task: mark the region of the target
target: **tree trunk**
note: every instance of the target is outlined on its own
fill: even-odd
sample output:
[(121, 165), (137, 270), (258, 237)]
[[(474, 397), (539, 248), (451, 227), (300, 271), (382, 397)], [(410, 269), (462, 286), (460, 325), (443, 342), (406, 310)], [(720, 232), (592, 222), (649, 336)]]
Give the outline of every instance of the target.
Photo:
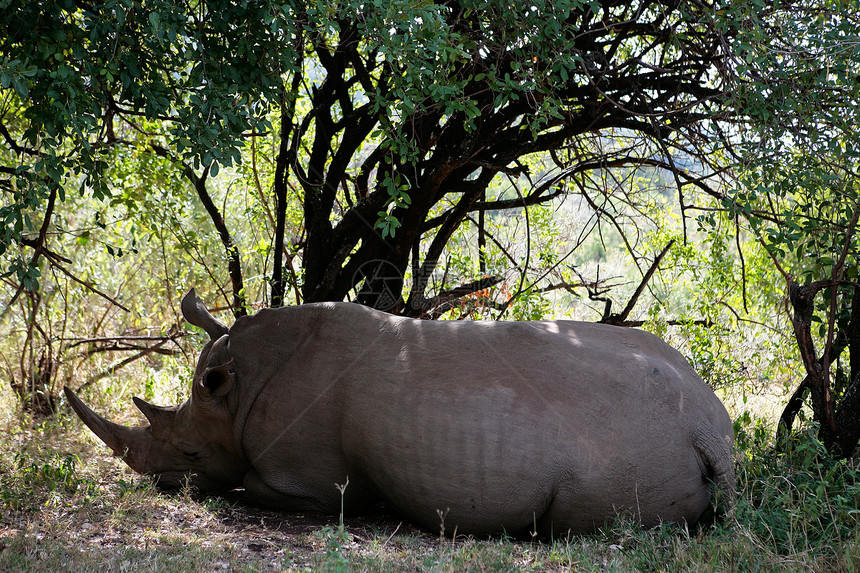
[[(814, 419), (820, 425), (818, 437), (829, 453), (835, 458), (844, 459), (852, 456), (860, 439), (860, 349), (860, 291), (855, 285), (851, 304), (851, 315), (845, 333), (837, 333), (838, 325), (832, 319), (830, 327), (833, 331), (821, 357), (817, 356), (811, 331), (815, 295), (822, 289), (833, 288), (850, 283), (840, 280), (825, 280), (802, 286), (794, 282), (789, 287), (789, 298), (794, 310), (792, 322), (795, 335), (807, 375), (791, 397), (780, 418), (776, 439), (778, 448), (784, 448), (795, 418), (802, 406), (804, 395), (808, 388)], [(844, 344), (832, 344), (840, 339), (847, 340), (850, 356), (850, 382), (838, 403), (830, 384), (829, 368), (844, 348)]]

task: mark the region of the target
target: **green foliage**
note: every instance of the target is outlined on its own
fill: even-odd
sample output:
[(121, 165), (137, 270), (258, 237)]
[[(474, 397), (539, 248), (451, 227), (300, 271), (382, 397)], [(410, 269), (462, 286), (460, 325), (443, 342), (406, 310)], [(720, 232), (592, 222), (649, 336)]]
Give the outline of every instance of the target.
[(37, 511), (40, 505), (48, 503), (53, 496), (70, 495), (83, 491), (85, 495), (93, 495), (96, 487), (88, 478), (79, 477), (77, 469), (81, 461), (73, 454), (62, 454), (54, 452), (35, 456), (25, 451), (15, 453), (11, 467), (0, 467), (0, 500), (4, 508), (19, 511)]
[[(807, 300), (798, 296), (800, 285), (822, 285), (822, 280), (855, 282), (860, 274), (856, 263), (860, 250), (856, 231), (860, 208), (860, 191), (856, 179), (860, 153), (856, 138), (856, 119), (860, 104), (860, 86), (855, 80), (860, 68), (857, 2), (786, 3), (750, 12), (736, 35), (739, 59), (734, 61), (739, 77), (732, 97), (736, 107), (749, 117), (749, 138), (737, 147), (744, 154), (738, 178), (721, 205), (731, 214), (744, 220), (752, 235), (762, 244), (789, 286), (798, 343), (809, 378), (815, 419), (821, 422), (821, 435), (829, 449), (853, 451), (857, 443), (837, 444), (837, 432), (853, 443), (857, 421), (851, 404), (839, 403), (857, 372), (847, 373), (844, 365), (857, 362), (857, 345), (852, 325), (853, 287), (811, 292)], [(854, 356), (842, 357), (845, 347), (854, 347)], [(815, 14), (813, 18), (800, 18), (800, 14)], [(829, 370), (831, 364), (838, 365), (834, 373)], [(818, 366), (828, 369), (817, 375)]]
[(524, 320), (544, 320), (551, 312), (551, 302), (545, 294), (531, 289), (527, 289), (520, 292), (513, 298), (511, 308), (509, 319), (521, 321)]
[[(290, 278), (298, 299), (344, 299), (360, 264), (387, 255), (405, 275), (411, 246), (445, 242), (466, 218), (478, 195), (507, 175), (529, 179), (529, 156), (571, 145), (561, 170), (606, 154), (587, 143), (593, 132), (614, 133), (626, 143), (610, 151), (616, 161), (632, 164), (655, 153), (632, 143), (635, 131), (655, 135), (641, 117), (660, 118), (679, 127), (700, 121), (702, 95), (720, 93), (714, 80), (688, 82), (679, 78), (710, 78), (711, 59), (684, 56), (714, 47), (711, 9), (644, 4), (640, 7), (572, 1), (511, 3), (465, 1), (456, 10), (446, 3), (349, 1), (332, 4), (299, 1), (236, 3), (214, 0), (189, 5), (167, 0), (115, 0), (83, 6), (69, 1), (49, 4), (4, 0), (0, 28), (7, 32), (0, 41), (0, 88), (5, 96), (0, 119), (11, 152), (0, 154), (6, 202), (0, 215), (9, 223), (0, 241), (5, 266), (28, 290), (38, 290), (38, 258), (52, 220), (51, 200), (61, 212), (70, 196), (80, 194), (125, 207), (134, 222), (126, 232), (141, 241), (156, 223), (175, 231), (177, 241), (198, 260), (205, 260), (199, 231), (182, 220), (198, 197), (174, 181), (185, 177), (197, 191), (238, 171), (253, 180), (240, 190), (256, 197), (217, 230), (226, 248), (254, 254), (264, 274), (273, 259), (301, 257)], [(223, 227), (239, 228), (243, 213), (251, 213), (265, 229), (250, 243), (229, 238)], [(445, 197), (458, 197), (450, 223), (424, 226), (428, 216)], [(287, 219), (287, 248), (270, 236)], [(82, 242), (93, 241), (94, 231), (72, 228)], [(119, 257), (129, 250), (104, 241), (109, 254)], [(290, 192), (274, 201), (270, 190), (281, 185)], [(234, 257), (228, 261), (232, 279), (242, 274)], [(439, 249), (428, 249), (428, 269), (439, 259)], [(210, 204), (206, 213), (218, 224)], [(665, 76), (678, 85), (666, 88)]]
[[(0, 11), (0, 82), (7, 96), (0, 111), (6, 138), (17, 155), (2, 155), (3, 172), (11, 175), (0, 214), (4, 231), (0, 238), (0, 252), (22, 242), (23, 235), (36, 229), (32, 219), (50, 194), (58, 192), (60, 203), (67, 197), (66, 188), (70, 186), (101, 200), (113, 195), (107, 173), (116, 143), (128, 144), (119, 116), (126, 112), (160, 123), (159, 136), (170, 140), (181, 157), (198, 166), (208, 166), (215, 175), (219, 167), (238, 164), (246, 130), (264, 130), (270, 126), (261, 97), (277, 97), (281, 72), (291, 69), (296, 56), (289, 43), (279, 41), (295, 33), (295, 20), (273, 16), (276, 7), (265, 4), (204, 3), (191, 12), (169, 0), (137, 3), (126, 0), (113, 0), (83, 8), (71, 2), (31, 2), (5, 0)], [(11, 271), (21, 273), (26, 264), (21, 257), (12, 255)], [(241, 29), (231, 24), (236, 21), (245, 22)], [(26, 286), (36, 288), (35, 281), (29, 280)]]
[(345, 552), (350, 542), (351, 537), (344, 527), (342, 523), (337, 528), (327, 526), (320, 529), (314, 533), (315, 538), (319, 540), (325, 547), (325, 551), (320, 557), (319, 570), (331, 573), (342, 573), (351, 570), (349, 557)]
[[(855, 136), (856, 126), (854, 110), (860, 109), (860, 87), (854, 79), (860, 71), (860, 53), (855, 49), (860, 38), (856, 18), (858, 3), (848, 0), (802, 6), (816, 17), (800, 19), (797, 5), (790, 3), (766, 10), (736, 6), (732, 9), (751, 10), (737, 37), (739, 55), (744, 58), (736, 62), (740, 80), (733, 94), (735, 105), (752, 119), (748, 128), (752, 136), (740, 147), (746, 152), (744, 173), (725, 201), (725, 207), (747, 219), (751, 229), (786, 271), (804, 282), (830, 276), (843, 249), (856, 254), (857, 244), (848, 227), (860, 200), (854, 174), (860, 162), (860, 151)], [(738, 16), (730, 10), (728, 17)]]
[(860, 525), (860, 469), (847, 460), (832, 460), (823, 445), (817, 438), (817, 428), (809, 423), (800, 435), (793, 439), (786, 453), (777, 454), (772, 447), (772, 433), (758, 425), (752, 428), (742, 427), (737, 439), (744, 456), (739, 466), (740, 495), (735, 511), (737, 520), (776, 551), (787, 554), (806, 551), (813, 547), (820, 552), (836, 553), (841, 542), (855, 539)]

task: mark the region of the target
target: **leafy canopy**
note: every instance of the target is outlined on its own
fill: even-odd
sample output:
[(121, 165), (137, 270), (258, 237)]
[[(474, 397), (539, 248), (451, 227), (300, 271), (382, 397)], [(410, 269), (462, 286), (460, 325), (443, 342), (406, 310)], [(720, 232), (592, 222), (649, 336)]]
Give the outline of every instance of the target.
[[(116, 191), (107, 168), (121, 148), (134, 147), (173, 162), (206, 207), (228, 253), (236, 304), (242, 306), (241, 266), (227, 218), (211, 198), (212, 182), (222, 168), (247, 160), (249, 143), (272, 140), (269, 194), (274, 199), (272, 299), (278, 305), (284, 294), (285, 223), (289, 197), (299, 197), (304, 227), (291, 241), (299, 248), (303, 273), (294, 279), (304, 300), (341, 300), (367, 275), (360, 272), (371, 261), (389, 261), (405, 279), (392, 286), (402, 311), (421, 314), (430, 303), (425, 291), (448, 242), (461, 226), (476, 224), (471, 214), (533, 206), (567, 194), (567, 180), (576, 180), (585, 194), (606, 195), (607, 189), (587, 175), (607, 168), (647, 166), (673, 171), (684, 218), (686, 188), (721, 196), (700, 174), (690, 174), (688, 165), (710, 165), (724, 139), (714, 120), (725, 116), (726, 30), (716, 23), (713, 5), (664, 1), (497, 1), (187, 2), (114, 0), (103, 2), (1, 0), (0, 69), (3, 93), (0, 124), (8, 149), (0, 154), (0, 186), (5, 198), (0, 217), (6, 224), (0, 243), (9, 268), (32, 289), (36, 284), (39, 257), (51, 253), (47, 232), (53, 210), (62, 203), (69, 188), (103, 199)], [(519, 197), (486, 195), (505, 178), (526, 189)], [(553, 151), (548, 167), (532, 158)]]

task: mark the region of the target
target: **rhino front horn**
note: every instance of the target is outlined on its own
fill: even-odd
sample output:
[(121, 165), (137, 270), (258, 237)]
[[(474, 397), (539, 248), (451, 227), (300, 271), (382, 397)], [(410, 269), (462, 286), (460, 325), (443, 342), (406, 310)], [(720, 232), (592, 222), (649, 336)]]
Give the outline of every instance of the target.
[(181, 302), (181, 310), (183, 315), (188, 322), (203, 329), (209, 335), (211, 340), (216, 340), (228, 332), (228, 327), (223, 323), (216, 319), (208, 310), (202, 300), (197, 297), (193, 287), (184, 297)]
[(148, 427), (138, 427), (132, 428), (114, 423), (104, 418), (93, 411), (80, 400), (70, 388), (64, 386), (64, 392), (70, 405), (78, 416), (106, 445), (112, 449), (115, 455), (122, 458), (131, 468), (140, 473), (149, 473), (148, 455), (153, 444), (154, 439)]

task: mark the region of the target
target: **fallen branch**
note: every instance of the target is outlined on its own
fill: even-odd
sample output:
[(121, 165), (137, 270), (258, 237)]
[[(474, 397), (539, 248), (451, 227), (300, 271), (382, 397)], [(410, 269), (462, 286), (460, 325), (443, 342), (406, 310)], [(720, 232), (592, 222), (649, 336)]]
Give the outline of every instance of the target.
[[(703, 326), (706, 328), (711, 328), (718, 324), (708, 319), (685, 320), (670, 319), (664, 323), (671, 326), (677, 326), (694, 325)], [(607, 323), (616, 326), (639, 328), (648, 322), (644, 320), (624, 320), (626, 321)]]
[[(99, 346), (89, 349), (79, 354), (80, 357), (86, 358), (102, 352), (118, 352), (141, 351), (146, 351), (152, 349), (152, 347), (141, 345), (137, 345), (117, 343), (111, 345)], [(165, 348), (158, 348), (151, 351), (157, 354), (171, 356), (179, 354), (181, 350)]]
[(135, 335), (121, 336), (101, 337), (79, 338), (60, 338), (57, 340), (68, 341), (76, 341), (68, 346), (69, 348), (83, 344), (106, 342), (131, 341), (155, 341), (174, 340), (184, 336), (188, 333), (181, 332), (174, 335), (166, 336), (145, 336)]
[(156, 352), (165, 344), (171, 340), (166, 339), (132, 356), (128, 357), (109, 366), (104, 370), (89, 377), (79, 386), (74, 391), (79, 392), (84, 388), (103, 379), (113, 375), (116, 371), (129, 364), (154, 352)]

